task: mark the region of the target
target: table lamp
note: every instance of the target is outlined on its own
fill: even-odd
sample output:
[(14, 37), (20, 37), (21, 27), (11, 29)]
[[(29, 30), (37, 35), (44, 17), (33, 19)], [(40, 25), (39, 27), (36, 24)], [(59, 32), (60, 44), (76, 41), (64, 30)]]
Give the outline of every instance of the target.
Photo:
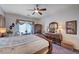
[(61, 33), (63, 29), (62, 30), (62, 26), (59, 26), (58, 31), (60, 33)]
[(2, 38), (6, 32), (6, 28), (0, 28), (0, 33)]

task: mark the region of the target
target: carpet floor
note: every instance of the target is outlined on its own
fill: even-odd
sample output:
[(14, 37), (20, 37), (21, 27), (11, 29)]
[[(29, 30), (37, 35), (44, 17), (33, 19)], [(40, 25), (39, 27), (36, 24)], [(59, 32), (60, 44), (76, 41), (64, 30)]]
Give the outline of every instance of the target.
[(53, 44), (53, 49), (52, 53), (55, 54), (79, 54), (79, 52), (77, 52), (67, 49), (55, 44)]

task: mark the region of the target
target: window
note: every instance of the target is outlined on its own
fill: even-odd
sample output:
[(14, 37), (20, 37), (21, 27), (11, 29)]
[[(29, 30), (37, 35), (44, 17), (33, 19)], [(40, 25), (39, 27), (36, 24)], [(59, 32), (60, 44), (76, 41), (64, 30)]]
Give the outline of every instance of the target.
[(31, 34), (33, 33), (33, 27), (32, 22), (25, 22), (23, 21), (22, 23), (18, 23), (17, 26), (17, 28), (18, 32), (17, 30), (18, 34), (22, 35)]

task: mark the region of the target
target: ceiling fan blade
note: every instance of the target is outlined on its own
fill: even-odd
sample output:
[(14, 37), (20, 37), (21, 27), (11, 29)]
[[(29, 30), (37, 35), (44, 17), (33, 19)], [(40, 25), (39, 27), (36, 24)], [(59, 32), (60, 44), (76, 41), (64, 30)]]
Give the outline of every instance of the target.
[(39, 10), (39, 8), (36, 9)]
[(36, 13), (34, 12), (31, 14), (34, 15)]
[(46, 8), (41, 8), (43, 9), (39, 9), (39, 11), (46, 11)]
[(37, 12), (41, 15), (43, 14), (41, 12)]

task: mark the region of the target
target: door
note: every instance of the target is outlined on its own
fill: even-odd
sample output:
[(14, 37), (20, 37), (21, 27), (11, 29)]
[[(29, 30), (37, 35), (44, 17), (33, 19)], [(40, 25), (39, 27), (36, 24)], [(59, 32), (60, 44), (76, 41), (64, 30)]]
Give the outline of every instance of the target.
[(42, 25), (40, 24), (35, 24), (34, 27), (34, 31), (35, 35), (37, 33), (42, 33)]

